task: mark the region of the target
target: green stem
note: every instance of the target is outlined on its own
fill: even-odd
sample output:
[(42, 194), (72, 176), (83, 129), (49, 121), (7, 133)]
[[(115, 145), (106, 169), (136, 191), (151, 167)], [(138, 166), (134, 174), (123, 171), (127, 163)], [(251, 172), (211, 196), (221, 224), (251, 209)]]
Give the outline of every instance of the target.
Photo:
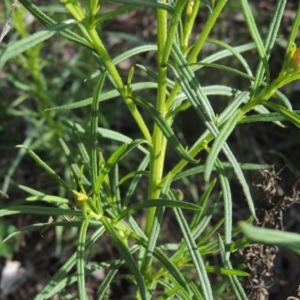
[(152, 138), (145, 123), (136, 106), (133, 101), (129, 97), (126, 87), (124, 85), (120, 76), (109, 55), (101, 41), (95, 28), (86, 28), (90, 39), (96, 51), (101, 58), (108, 72), (112, 77), (117, 88), (120, 94), (123, 98), (126, 104), (135, 120), (141, 131), (144, 137), (149, 143), (151, 145)]
[(213, 12), (209, 17), (198, 40), (196, 42), (190, 55), (188, 59), (188, 63), (191, 64), (191, 63), (195, 63), (200, 52), (204, 44), (208, 37), (208, 36), (216, 22), (216, 21), (220, 14), (223, 8), (227, 1), (228, 0), (219, 0), (217, 4), (213, 11)]
[(188, 43), (192, 30), (195, 20), (196, 16), (198, 15), (198, 11), (200, 6), (200, 0), (194, 0), (196, 1), (190, 0), (189, 1), (189, 2), (187, 5), (186, 18), (185, 18), (183, 34), (182, 40), (182, 44), (181, 46), (183, 53), (186, 53), (186, 51), (188, 48)]
[[(159, 197), (161, 189), (160, 185), (163, 173), (163, 169), (165, 157), (166, 147), (166, 139), (163, 134), (159, 128), (155, 123), (152, 138), (153, 148), (151, 152), (150, 163), (149, 185), (148, 194), (148, 199), (156, 199)], [(166, 83), (167, 81), (167, 68), (161, 65), (162, 62), (165, 44), (167, 39), (167, 11), (159, 9), (157, 11), (157, 28), (158, 36), (157, 40), (158, 50), (158, 85), (157, 102), (156, 107), (159, 112), (164, 116), (166, 115), (166, 108), (165, 103), (167, 87)], [(150, 235), (152, 226), (154, 219), (156, 208), (151, 208), (147, 210), (145, 233), (148, 237)]]

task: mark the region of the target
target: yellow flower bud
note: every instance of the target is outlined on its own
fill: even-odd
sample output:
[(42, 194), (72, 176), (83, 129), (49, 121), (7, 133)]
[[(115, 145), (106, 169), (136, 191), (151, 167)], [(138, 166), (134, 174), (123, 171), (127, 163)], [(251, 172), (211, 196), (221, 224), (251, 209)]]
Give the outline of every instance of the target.
[(291, 58), (291, 62), (294, 67), (298, 69), (300, 69), (300, 48), (297, 48), (294, 52)]

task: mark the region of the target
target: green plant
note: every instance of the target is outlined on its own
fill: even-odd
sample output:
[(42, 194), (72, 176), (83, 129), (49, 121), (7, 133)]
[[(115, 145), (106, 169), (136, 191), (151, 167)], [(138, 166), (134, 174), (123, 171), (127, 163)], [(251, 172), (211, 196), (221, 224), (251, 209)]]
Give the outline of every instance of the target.
[[(203, 30), (195, 42), (190, 44), (189, 40), (199, 10), (204, 8), (199, 0), (185, 1), (113, 0), (115, 4), (123, 4), (104, 14), (97, 0), (89, 0), (82, 5), (78, 0), (60, 0), (73, 18), (57, 23), (28, 0), (18, 0), (45, 28), (7, 46), (0, 54), (0, 64), (26, 51), (57, 34), (90, 51), (98, 65), (98, 71), (90, 76), (97, 79), (93, 93), (93, 97), (61, 106), (39, 110), (46, 120), (52, 112), (90, 106), (88, 125), (65, 119), (62, 123), (72, 131), (78, 151), (75, 155), (62, 137), (59, 141), (70, 169), (70, 181), (63, 180), (56, 171), (27, 146), (20, 146), (65, 189), (66, 197), (59, 197), (23, 186), (19, 187), (29, 193), (28, 201), (40, 200), (52, 203), (53, 207), (33, 205), (9, 206), (1, 210), (0, 216), (21, 213), (30, 213), (54, 216), (68, 216), (68, 221), (55, 221), (44, 226), (74, 226), (79, 228), (77, 250), (50, 280), (35, 299), (46, 299), (63, 290), (68, 283), (77, 282), (79, 299), (87, 299), (85, 288), (85, 277), (94, 270), (109, 266), (110, 271), (96, 293), (99, 300), (106, 296), (120, 266), (126, 264), (130, 271), (125, 277), (136, 286), (135, 299), (151, 299), (157, 290), (161, 291), (160, 299), (172, 298), (187, 299), (213, 299), (218, 292), (209, 280), (208, 272), (226, 274), (236, 299), (248, 299), (236, 276), (247, 276), (246, 272), (231, 268), (230, 253), (249, 244), (248, 240), (231, 241), (242, 230), (238, 227), (232, 228), (232, 201), (228, 170), (233, 170), (243, 190), (251, 214), (255, 219), (255, 210), (247, 181), (242, 170), (256, 170), (269, 168), (270, 166), (239, 162), (226, 141), (238, 124), (250, 122), (274, 122), (289, 121), (300, 128), (300, 116), (293, 110), (289, 101), (278, 89), (300, 77), (298, 66), (298, 51), (294, 43), (300, 20), (300, 8), (298, 8), (289, 39), (281, 72), (275, 80), (271, 81), (268, 60), (276, 39), (286, 2), (282, 0), (277, 1), (267, 37), (263, 40), (260, 36), (248, 2), (244, 0), (239, 1), (253, 43), (235, 47), (217, 40), (208, 39), (227, 1), (202, 1), (209, 9), (209, 14)], [(156, 45), (145, 45), (134, 48), (112, 59), (96, 29), (99, 24), (120, 14), (142, 6), (148, 6), (156, 10), (157, 32)], [(118, 96), (122, 98), (140, 130), (140, 138), (135, 140), (119, 132), (99, 126), (98, 113), (104, 101), (111, 101)], [(204, 194), (194, 204), (183, 200), (186, 196), (181, 191), (170, 188), (175, 181), (186, 180), (193, 174), (204, 173), (204, 179), (209, 182), (212, 171), (216, 171), (222, 190), (209, 206), (209, 197), (215, 189), (216, 178), (210, 182)], [(177, 116), (190, 107), (194, 109), (206, 128), (192, 145), (182, 146), (172, 127)], [(233, 73), (249, 81), (247, 90), (241, 91), (234, 86), (217, 85), (202, 87), (195, 72), (204, 68), (214, 68)], [(120, 259), (108, 262), (100, 262), (92, 267), (86, 265), (85, 252), (105, 232), (120, 254)], [(172, 207), (182, 234), (182, 241), (176, 244), (157, 245), (165, 210)], [(125, 84), (116, 65), (127, 58), (147, 51), (156, 51), (157, 57), (156, 67), (139, 65), (130, 69)], [(233, 98), (230, 104), (218, 115), (213, 111), (208, 95), (225, 95)], [(141, 156), (140, 165), (120, 178), (119, 165), (133, 153)], [(208, 224), (221, 197), (224, 203), (224, 218), (209, 230)], [(206, 41), (225, 49), (200, 61), (198, 57)], [(148, 190), (141, 202), (133, 203), (136, 188), (142, 176), (148, 182)], [(178, 154), (178, 161), (170, 171), (164, 170), (168, 145)], [(243, 55), (244, 51), (256, 49), (259, 63), (254, 73)], [(207, 255), (220, 251), (223, 267), (211, 266), (204, 262)], [(236, 58), (242, 65), (244, 71), (216, 63), (228, 56)], [(110, 154), (104, 153), (102, 144), (98, 142), (98, 136), (118, 142)], [(146, 209), (146, 222), (144, 229), (133, 219), (137, 212)], [(156, 89), (156, 100), (154, 105), (138, 92)], [(148, 81), (134, 83), (137, 67), (149, 75)], [(153, 129), (146, 122), (140, 110), (146, 113), (153, 122)], [(202, 152), (209, 154), (203, 163), (196, 158)], [(182, 210), (191, 210), (193, 214), (189, 222)], [(124, 195), (119, 190), (129, 182), (129, 187)], [(211, 241), (218, 229), (224, 234)], [(197, 273), (192, 280), (188, 275), (193, 268)], [(88, 228), (95, 228), (94, 233), (88, 238), (87, 233)], [(88, 135), (90, 145), (86, 147), (82, 141)], [(114, 87), (104, 93), (107, 81)], [(228, 162), (221, 161), (222, 150)], [(76, 272), (70, 274), (70, 269), (76, 265)], [(32, 225), (14, 233), (18, 232), (36, 226)], [(269, 100), (275, 98), (280, 104)], [(254, 110), (257, 114), (247, 115)]]

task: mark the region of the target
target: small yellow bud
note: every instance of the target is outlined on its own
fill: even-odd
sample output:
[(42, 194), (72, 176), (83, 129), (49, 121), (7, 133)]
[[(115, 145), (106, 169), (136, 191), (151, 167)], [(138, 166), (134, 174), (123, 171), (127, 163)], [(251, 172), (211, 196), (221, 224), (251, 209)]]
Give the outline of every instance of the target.
[(297, 48), (294, 52), (291, 58), (291, 62), (294, 67), (298, 69), (300, 69), (300, 48)]
[(187, 6), (187, 10), (186, 11), (188, 16), (190, 16), (192, 13), (194, 5), (194, 1), (193, 0), (189, 1), (189, 2)]
[(86, 201), (88, 200), (88, 196), (84, 194), (73, 190), (73, 192), (75, 195), (74, 194), (75, 198), (75, 202), (77, 205), (81, 205)]

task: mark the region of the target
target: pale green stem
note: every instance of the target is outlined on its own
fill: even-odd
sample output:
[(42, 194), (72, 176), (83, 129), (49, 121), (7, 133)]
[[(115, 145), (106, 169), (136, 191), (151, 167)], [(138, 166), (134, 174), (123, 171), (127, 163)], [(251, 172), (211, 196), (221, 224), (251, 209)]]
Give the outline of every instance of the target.
[(87, 27), (87, 32), (93, 44), (94, 48), (101, 58), (108, 72), (111, 76), (113, 78), (114, 82), (125, 102), (141, 131), (145, 139), (151, 144), (152, 139), (147, 127), (135, 104), (129, 97), (130, 96), (127, 92), (127, 90), (123, 83), (121, 78), (110, 57), (100, 39), (97, 32), (96, 32), (95, 28), (89, 29)]
[[(160, 197), (161, 186), (160, 186), (163, 173), (164, 162), (165, 158), (166, 144), (166, 139), (163, 134), (159, 127), (155, 123), (152, 138), (153, 148), (151, 152), (150, 163), (149, 185), (148, 194), (148, 199), (156, 199)], [(158, 36), (157, 40), (158, 50), (158, 85), (157, 102), (156, 107), (159, 112), (164, 116), (166, 115), (166, 108), (165, 104), (167, 87), (166, 85), (167, 79), (167, 68), (161, 65), (163, 53), (167, 37), (167, 11), (159, 9), (157, 11), (157, 28)], [(150, 235), (153, 222), (155, 214), (155, 208), (149, 208), (147, 211), (145, 233), (148, 237)]]

